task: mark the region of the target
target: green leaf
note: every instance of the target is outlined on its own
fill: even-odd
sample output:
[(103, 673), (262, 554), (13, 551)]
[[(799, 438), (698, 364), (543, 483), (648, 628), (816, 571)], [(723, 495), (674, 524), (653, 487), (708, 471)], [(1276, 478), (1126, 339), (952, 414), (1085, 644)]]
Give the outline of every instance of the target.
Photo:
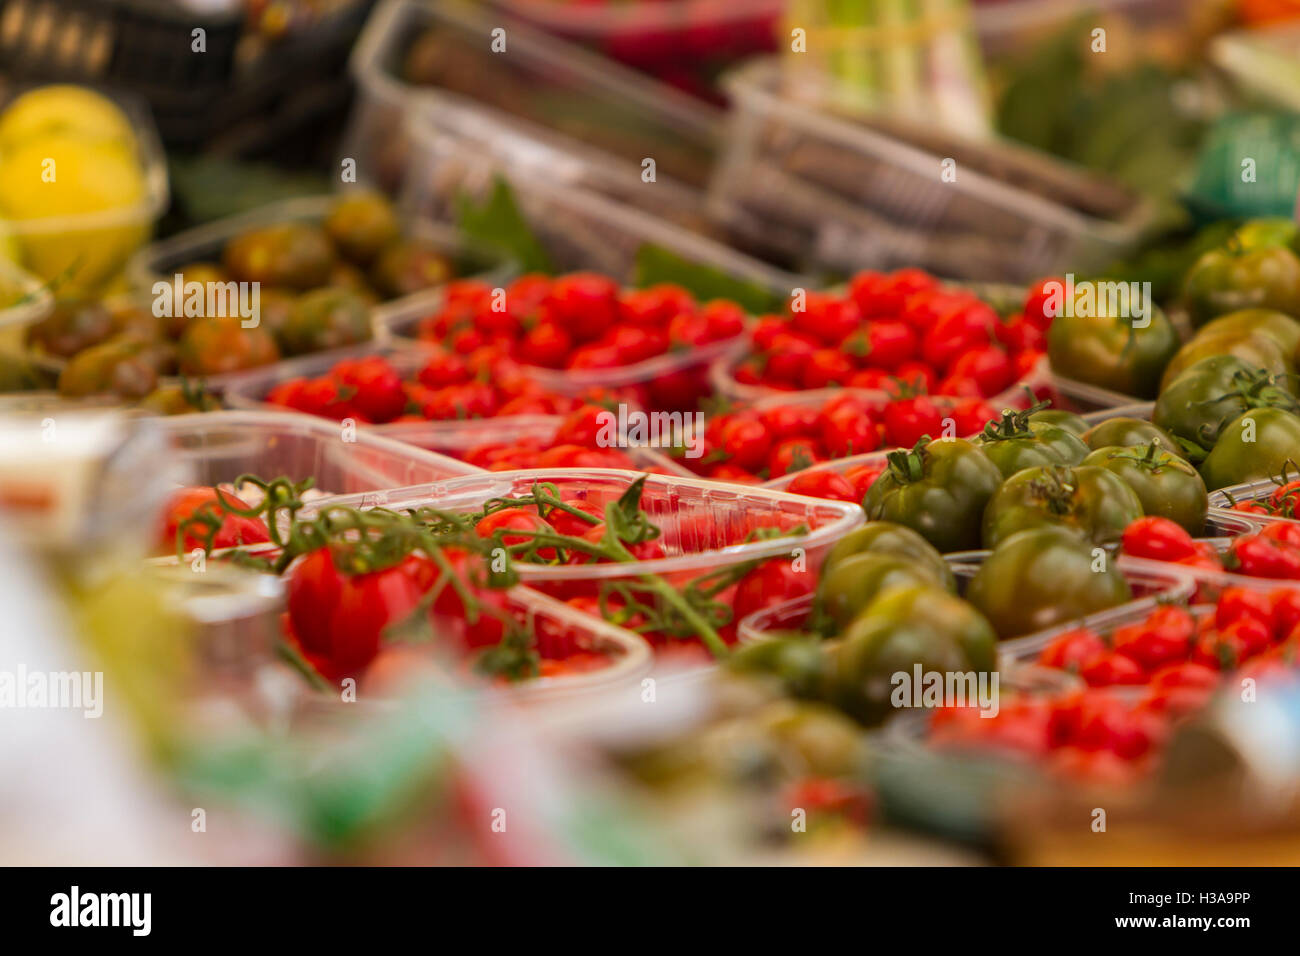
[(738, 279), (715, 267), (692, 262), (667, 249), (651, 244), (645, 244), (637, 252), (633, 285), (642, 288), (661, 283), (674, 283), (683, 287), (701, 301), (716, 299), (728, 299), (736, 302), (753, 315), (776, 310), (781, 304), (781, 297), (757, 282)]
[(458, 227), (467, 238), (507, 252), (524, 271), (554, 274), (555, 270), (548, 254), (520, 209), (510, 185), (498, 175), (488, 197), (481, 203), (477, 203), (466, 193), (462, 192), (456, 199)]

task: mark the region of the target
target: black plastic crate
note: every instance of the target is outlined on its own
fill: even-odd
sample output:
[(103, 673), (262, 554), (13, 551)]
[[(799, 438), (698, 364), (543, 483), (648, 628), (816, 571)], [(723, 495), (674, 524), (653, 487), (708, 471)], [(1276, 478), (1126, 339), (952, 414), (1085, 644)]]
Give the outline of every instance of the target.
[[(346, 60), (374, 0), (356, 0), (273, 46), (250, 62), (242, 62), (238, 54), (245, 23), (243, 5), (222, 13), (201, 13), (173, 0), (0, 0), (0, 70), (19, 83), (62, 81), (88, 83), (137, 94), (150, 103), (163, 140), (171, 146), (198, 147), (220, 142), (237, 155), (266, 155), (301, 129), (304, 114), (323, 109), (340, 110), (346, 107)], [(193, 30), (204, 29), (206, 52), (192, 52)]]

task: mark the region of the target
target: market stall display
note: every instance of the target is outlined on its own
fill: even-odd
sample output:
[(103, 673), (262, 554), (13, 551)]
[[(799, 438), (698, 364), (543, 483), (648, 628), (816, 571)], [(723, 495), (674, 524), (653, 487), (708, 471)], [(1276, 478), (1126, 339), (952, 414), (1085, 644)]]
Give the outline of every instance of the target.
[[(81, 12), (84, 0), (0, 0), (0, 604), (0, 715), (0, 857), (36, 862), (304, 865), (810, 864), (1284, 862), (1300, 821), (1300, 237), (1295, 118), (1282, 109), (1286, 26), (1235, 32), (1279, 17), (1284, 3), (1216, 0), (1214, 12), (1153, 0), (1101, 2), (1076, 19), (1028, 0), (818, 4), (687, 0), (220, 0), (196, 12), (184, 68), (162, 77), (171, 14), (131, 0)], [(85, 62), (83, 85), (30, 86), (40, 59)], [(23, 829), (65, 816), (78, 824), (43, 850)], [(130, 743), (130, 787), (104, 773)], [(295, 908), (299, 880), (256, 900)], [(1092, 920), (1115, 916), (1096, 878)], [(158, 837), (137, 838), (120, 794)], [(339, 96), (356, 86), (350, 120), (338, 124)]]

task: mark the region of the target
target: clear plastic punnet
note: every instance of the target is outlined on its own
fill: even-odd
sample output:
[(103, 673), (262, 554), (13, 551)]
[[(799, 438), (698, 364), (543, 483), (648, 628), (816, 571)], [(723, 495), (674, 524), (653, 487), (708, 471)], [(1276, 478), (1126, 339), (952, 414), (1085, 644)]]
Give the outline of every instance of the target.
[(403, 205), (418, 215), (442, 222), (456, 222), (463, 201), (484, 202), (501, 180), (507, 184), (530, 229), (557, 271), (594, 270), (631, 284), (635, 282), (646, 248), (656, 248), (783, 297), (807, 282), (732, 247), (767, 249), (767, 244), (757, 223), (722, 230), (701, 227), (702, 196), (691, 189), (665, 182), (643, 183), (639, 165), (631, 177), (623, 167), (608, 167), (598, 189), (588, 176), (566, 175), (572, 160), (550, 162), (545, 152), (504, 160), (472, 142), (451, 135), (422, 113), (413, 114), (408, 126), (413, 149), (403, 187)]
[[(580, 190), (548, 187), (540, 181), (525, 185), (517, 195), (526, 218), (547, 248), (558, 252), (553, 261), (563, 264), (559, 271), (591, 270), (606, 274), (629, 286), (638, 284), (642, 249), (664, 249), (681, 259), (742, 282), (764, 296), (784, 296), (801, 281), (708, 239)], [(746, 338), (745, 334), (682, 352), (669, 352), (628, 365), (598, 370), (558, 370), (529, 365), (529, 374), (548, 391), (571, 396), (595, 388), (620, 389), (646, 385), (650, 392), (643, 404), (654, 405), (656, 383), (679, 390), (674, 380), (689, 375), (693, 390), (702, 395), (709, 391), (713, 365), (742, 351)], [(437, 310), (426, 303), (412, 303), (389, 309), (377, 317), (380, 338), (398, 344), (414, 343), (419, 321)]]
[[(521, 580), (526, 584), (616, 579), (639, 574), (674, 575), (680, 572), (701, 572), (751, 560), (788, 555), (793, 548), (803, 549), (808, 568), (815, 569), (831, 544), (863, 522), (859, 506), (695, 478), (650, 475), (645, 482), (641, 505), (662, 532), (657, 540), (666, 552), (666, 557), (625, 563), (608, 563), (571, 566), (518, 564)], [(491, 499), (527, 494), (535, 483), (551, 483), (564, 496), (602, 507), (617, 500), (642, 473), (612, 469), (541, 470), (489, 473), (413, 486), (361, 493), (330, 504), (402, 510), (426, 506), (452, 512), (474, 512)], [(759, 528), (793, 531), (802, 526), (808, 530), (762, 540), (744, 540)]]
[(1050, 372), (1049, 379), (1051, 390), (1062, 399), (1061, 405), (1070, 410), (1089, 412), (1133, 405), (1142, 403), (1142, 399), (1072, 379)]
[[(112, 97), (127, 116), (134, 134), (137, 162), (141, 175), (141, 196), (135, 203), (120, 208), (27, 219), (0, 219), (0, 231), (15, 240), (21, 250), (24, 268), (45, 282), (59, 281), (62, 288), (92, 293), (118, 274), (138, 245), (148, 241), (154, 225), (167, 208), (170, 197), (166, 158), (147, 104), (128, 97)], [(8, 105), (8, 98), (0, 95), (0, 110)]]
[[(1162, 602), (1185, 600), (1191, 597), (1195, 588), (1192, 578), (1179, 566), (1121, 558), (1120, 563), (1134, 595), (1135, 600), (1027, 635), (1000, 641), (998, 646), (1000, 657), (1015, 659), (1025, 647), (1038, 647), (1059, 633), (1080, 626), (1100, 627), (1117, 615), (1127, 613), (1148, 612)], [(813, 609), (813, 596), (809, 594), (777, 604), (744, 618), (739, 624), (738, 636), (741, 643), (752, 643), (768, 639), (776, 631), (801, 631), (806, 625)], [(971, 551), (945, 556), (954, 574), (959, 593), (963, 592), (990, 551)]]
[[(284, 200), (191, 229), (148, 246), (137, 253), (127, 266), (127, 278), (138, 295), (149, 295), (155, 282), (172, 280), (175, 268), (198, 261), (220, 261), (222, 248), (229, 240), (245, 231), (286, 222), (322, 222), (338, 196), (323, 195)], [(451, 258), (457, 278), (479, 278), (491, 282), (505, 282), (514, 275), (514, 267), (499, 253), (469, 244), (452, 227), (408, 217), (404, 224), (405, 235), (430, 243)], [(432, 310), (442, 301), (443, 288), (436, 286), (406, 296), (380, 303), (371, 309), (372, 327), (376, 337), (382, 337), (387, 313), (407, 309)], [(209, 376), (205, 381), (213, 389), (224, 389), (225, 383), (242, 373)]]
[[(556, 415), (511, 415), (491, 418), (375, 424), (361, 426), (365, 431), (458, 459), (476, 447), (533, 439), (544, 444), (556, 433), (564, 418)], [(283, 407), (266, 401), (276, 385), (295, 378), (324, 375), (340, 359), (382, 354), (404, 378), (415, 375), (427, 360), (424, 349), (417, 345), (405, 346), (372, 344), (343, 351), (306, 356), (244, 373), (230, 380), (223, 391), (224, 401), (233, 408), (248, 410), (284, 411)], [(637, 467), (659, 473), (684, 475), (691, 474), (665, 453), (654, 448), (629, 446), (623, 448)], [(574, 394), (571, 386), (559, 394)]]
[(1260, 526), (1279, 522), (1298, 523), (1300, 519), (1280, 514), (1275, 515), (1253, 512), (1243, 512), (1235, 509), (1232, 505), (1254, 502), (1266, 499), (1280, 487), (1280, 483), (1270, 478), (1231, 486), (1210, 492), (1209, 501), (1211, 514), (1218, 519), (1227, 521), (1245, 519)]
[(0, 335), (4, 335), (7, 329), (24, 327), (40, 320), (50, 310), (53, 300), (49, 287), (39, 279), (23, 270), (6, 258), (0, 256)]
[(204, 487), (233, 481), (242, 474), (251, 474), (268, 481), (281, 476), (297, 482), (313, 477), (315, 489), (327, 496), (342, 496), (474, 474), (479, 471), (460, 461), (361, 430), (347, 431), (335, 422), (290, 412), (228, 411), (153, 419), (172, 445), (172, 459), (186, 466), (191, 480)]
[[(640, 163), (645, 156), (655, 157), (660, 170), (680, 181), (703, 185), (712, 162), (721, 116), (716, 108), (581, 48), (549, 36), (515, 18), (451, 0), (423, 3), (412, 0), (385, 0), (377, 6), (353, 52), (349, 68), (359, 88), (342, 155), (356, 159), (360, 176), (391, 192), (401, 184), (411, 155), (410, 119), (447, 108), (473, 108), (493, 117), (504, 137), (528, 124), (574, 141), (573, 159), (595, 151)], [(504, 29), (508, 56), (493, 51), (494, 29)]]
[[(721, 222), (757, 215), (788, 242), (789, 252), (805, 265), (844, 270), (917, 266), (953, 278), (1026, 282), (1044, 275), (1099, 268), (1133, 248), (1154, 220), (1150, 204), (1115, 184), (1042, 153), (1001, 141), (983, 142), (957, 140), (930, 129), (877, 119), (868, 125), (789, 98), (781, 90), (778, 63), (764, 59), (738, 69), (724, 80), (734, 107), (724, 155), (715, 169), (710, 190), (710, 212)], [(943, 182), (940, 174), (944, 158), (956, 159), (956, 179)]]
[[(591, 612), (641, 633), (656, 649), (660, 662), (674, 660), (696, 671), (735, 639), (736, 609), (745, 607), (740, 593), (747, 577), (773, 560), (787, 562), (794, 587), (804, 583), (811, 591), (820, 564), (833, 543), (863, 522), (861, 509), (855, 504), (820, 500), (693, 478), (646, 475), (639, 504), (648, 521), (660, 530), (653, 542), (664, 556), (594, 563), (541, 564), (515, 561), (521, 583), (566, 601), (575, 601)], [(539, 485), (569, 505), (602, 515), (644, 476), (635, 472), (606, 469), (508, 471), (336, 499), (333, 504), (401, 510), (425, 508), (454, 513), (475, 513), (494, 500), (529, 496)]]

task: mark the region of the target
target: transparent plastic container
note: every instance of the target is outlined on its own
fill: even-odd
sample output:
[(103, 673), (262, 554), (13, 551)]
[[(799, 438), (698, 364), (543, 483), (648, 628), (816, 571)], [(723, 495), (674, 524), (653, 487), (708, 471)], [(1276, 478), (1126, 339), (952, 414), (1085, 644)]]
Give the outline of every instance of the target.
[[(1080, 628), (1080, 624), (1068, 624), (1038, 634), (1008, 642), (1002, 648), (1003, 656), (1018, 663), (1035, 664), (1042, 650), (1058, 637)], [(1155, 608), (1144, 604), (1136, 603), (1117, 608), (1104, 617), (1100, 616), (1087, 624), (1087, 628), (1105, 638), (1119, 628), (1146, 620)], [(1198, 619), (1214, 616), (1214, 605), (1194, 604), (1189, 608)]]
[[(790, 560), (795, 573), (806, 576), (810, 591), (824, 555), (837, 540), (864, 522), (861, 509), (855, 504), (826, 501), (698, 479), (650, 475), (645, 481), (641, 507), (662, 533), (657, 540), (667, 557), (629, 562), (553, 566), (515, 562), (521, 583), (565, 600), (621, 591), (634, 594), (657, 614), (674, 611), (664, 596), (652, 591), (661, 582), (681, 593), (690, 585), (716, 584), (719, 575), (739, 578), (768, 559)], [(600, 508), (617, 500), (641, 474), (604, 468), (502, 472), (338, 499), (336, 504), (402, 510), (425, 506), (451, 512), (477, 512), (489, 499), (527, 494), (536, 482), (553, 483), (563, 500), (577, 499)], [(709, 655), (693, 641), (659, 640), (660, 657), (691, 654), (693, 665), (709, 664)], [(729, 610), (727, 622), (714, 621), (724, 642), (736, 623)], [(734, 597), (734, 582), (714, 595), (715, 602), (728, 604)], [(784, 536), (746, 541), (755, 532), (770, 529), (788, 532)], [(801, 526), (808, 531), (788, 534)]]
[[(544, 443), (554, 436), (563, 420), (563, 415), (517, 415), (480, 419), (386, 423), (361, 426), (364, 431), (461, 460), (470, 449), (489, 444), (507, 444), (530, 438)], [(282, 412), (289, 410), (265, 400), (274, 387), (292, 378), (324, 376), (340, 359), (377, 355), (383, 355), (404, 378), (414, 375), (428, 360), (420, 346), (407, 347), (372, 344), (351, 349), (306, 356), (247, 372), (229, 380), (223, 392), (224, 403), (236, 409)], [(636, 467), (666, 474), (689, 475), (688, 471), (660, 451), (646, 447), (623, 448)], [(467, 465), (471, 473), (481, 470)]]
[(552, 628), (563, 628), (581, 647), (606, 655), (610, 660), (606, 667), (585, 673), (538, 677), (509, 686), (508, 693), (521, 702), (532, 704), (560, 703), (580, 694), (603, 694), (625, 689), (639, 689), (640, 681), (653, 668), (653, 656), (650, 646), (637, 635), (593, 615), (586, 614), (531, 588), (519, 587), (510, 592), (510, 608), (530, 619), (536, 626), (544, 622)]
[[(1142, 399), (1082, 382), (1054, 373), (1049, 373), (1050, 389), (1061, 398), (1060, 407), (1079, 412), (1088, 412), (1144, 403)], [(1147, 402), (1148, 407), (1153, 407), (1153, 403)]]
[[(709, 370), (715, 361), (742, 348), (747, 332), (733, 338), (716, 342), (684, 352), (669, 352), (632, 364), (609, 369), (591, 370), (554, 369), (525, 365), (528, 375), (548, 392), (570, 396), (580, 395), (594, 389), (633, 390), (638, 404), (654, 409), (665, 408), (674, 411), (682, 411), (677, 396), (692, 395), (698, 400), (711, 394)], [(410, 345), (417, 344), (419, 340), (404, 338), (409, 326), (403, 329), (399, 326), (391, 336), (394, 343)]]
[[(1154, 221), (1150, 203), (1109, 182), (1033, 150), (1003, 142), (957, 141), (932, 130), (875, 120), (871, 125), (845, 119), (781, 95), (778, 64), (767, 59), (740, 68), (724, 80), (734, 108), (726, 148), (711, 181), (709, 210), (723, 224), (747, 215), (762, 218), (804, 265), (844, 270), (920, 266), (936, 274), (957, 278), (1027, 282), (1043, 275), (1100, 268), (1131, 250)], [(944, 158), (956, 159), (956, 179), (947, 183), (939, 179)], [(1001, 179), (980, 170), (1000, 170)]]
[(313, 476), (315, 489), (330, 497), (319, 500), (474, 474), (480, 471), (462, 462), (361, 430), (346, 438), (338, 423), (291, 412), (228, 411), (151, 419), (171, 443), (173, 460), (188, 467), (191, 482), (203, 487), (232, 481), (241, 474), (252, 474), (267, 480), (282, 476), (298, 482)]
[(410, 117), (411, 156), (403, 188), (403, 205), (414, 213), (441, 222), (456, 222), (463, 197), (482, 203), (500, 179), (508, 185), (526, 221), (558, 272), (592, 269), (629, 284), (636, 283), (639, 257), (645, 247), (659, 247), (695, 264), (707, 266), (731, 278), (750, 283), (781, 299), (806, 282), (736, 249), (771, 251), (758, 222), (741, 223), (727, 230), (701, 229), (702, 194), (668, 182), (642, 183), (638, 165), (632, 177), (626, 167), (607, 167), (597, 183), (584, 171), (593, 168), (536, 147), (526, 155), (500, 159), (491, 150), (466, 139), (449, 135), (421, 111)]
[[(797, 396), (806, 390), (786, 390), (763, 385), (752, 385), (739, 382), (734, 375), (736, 367), (749, 357), (747, 352), (738, 351), (716, 362), (710, 370), (710, 379), (716, 392), (735, 402), (756, 402), (770, 396)], [(994, 309), (1000, 316), (1016, 312), (1024, 301), (1026, 293), (1024, 287), (994, 282), (947, 282), (944, 286), (972, 293)], [(1048, 388), (1052, 380), (1049, 366), (1045, 357), (1028, 376), (988, 401), (998, 407), (1023, 407), (1025, 397), (1023, 389), (1026, 385), (1038, 392)], [(848, 295), (846, 286), (840, 285), (826, 290), (835, 295)], [(877, 392), (882, 398), (886, 397), (884, 392)], [(868, 325), (870, 320), (863, 319), (863, 323)]]
[[(883, 449), (871, 452), (820, 463), (798, 472), (792, 472), (784, 476), (763, 483), (762, 487), (784, 490), (799, 475), (829, 471), (843, 474), (856, 468), (866, 466), (884, 469), (887, 465), (888, 449)], [(1149, 421), (1153, 403), (1146, 402), (1083, 413), (1081, 417), (1091, 426), (1116, 417), (1133, 417)], [(1023, 397), (1016, 405), (1024, 407)], [(755, 405), (768, 403), (769, 399)], [(789, 393), (795, 395), (812, 393)], [(1054, 403), (1052, 407), (1059, 407)]]
[[(808, 390), (786, 390), (765, 386), (740, 383), (735, 377), (734, 370), (747, 357), (742, 350), (736, 349), (716, 360), (710, 368), (709, 378), (715, 392), (736, 403), (755, 403), (761, 400), (783, 398), (787, 401), (796, 400)], [(1038, 394), (1050, 391), (1053, 378), (1045, 355), (1033, 368), (1029, 374), (1002, 392), (985, 400), (994, 408), (1023, 408), (1027, 405), (1026, 386)], [(889, 397), (886, 392), (854, 389), (865, 394), (873, 394), (886, 402)], [(820, 393), (827, 390), (810, 390)]]
[[(704, 572), (752, 560), (789, 555), (794, 548), (803, 549), (809, 569), (814, 571), (830, 545), (863, 522), (860, 507), (846, 503), (820, 500), (697, 478), (650, 475), (645, 484), (641, 505), (663, 532), (658, 540), (668, 557), (644, 561), (571, 566), (517, 565), (522, 582), (535, 587), (550, 582), (620, 579), (641, 574), (677, 576), (680, 572)], [(554, 483), (562, 496), (601, 505), (615, 501), (642, 473), (612, 469), (542, 469), (511, 472), (487, 473), (415, 486), (357, 494), (333, 503), (363, 508), (382, 507), (397, 510), (426, 506), (454, 512), (476, 510), (490, 499), (526, 494), (535, 482)], [(745, 543), (743, 537), (757, 528), (791, 528), (806, 524), (808, 533)]]
[(42, 319), (52, 307), (53, 297), (47, 284), (17, 266), (6, 258), (0, 256), (0, 291), (7, 294), (11, 291), (15, 294), (14, 301), (7, 305), (0, 304), (0, 337), (4, 337), (9, 329), (22, 328)]
[[(1254, 577), (1230, 572), (1192, 567), (1124, 555), (1120, 559), (1127, 567), (1149, 571), (1157, 571), (1172, 568), (1185, 575), (1194, 583), (1197, 603), (1215, 603), (1224, 589), (1232, 587), (1268, 592), (1300, 589), (1300, 579)], [(1257, 523), (1239, 520), (1232, 512), (1226, 515), (1211, 515), (1211, 524), (1217, 528), (1217, 536), (1209, 539), (1221, 556), (1227, 552), (1234, 535), (1257, 532), (1261, 527)]]
[[(191, 229), (142, 249), (128, 264), (127, 279), (139, 295), (150, 295), (154, 282), (171, 280), (177, 267), (199, 261), (220, 262), (222, 249), (228, 241), (243, 232), (285, 222), (321, 223), (339, 195), (321, 195), (283, 200)], [(514, 267), (500, 253), (474, 246), (448, 226), (408, 217), (403, 224), (404, 236), (431, 243), (452, 260), (457, 278), (478, 278), (494, 283), (507, 282), (514, 274)], [(443, 291), (440, 286), (380, 303), (371, 310), (376, 331), (383, 327), (382, 318), (391, 311), (415, 307), (431, 310), (441, 303)], [(208, 379), (210, 384), (226, 376), (217, 376)]]
[[(575, 156), (599, 150), (637, 163), (651, 155), (664, 173), (684, 182), (704, 183), (715, 152), (720, 115), (717, 109), (585, 50), (548, 36), (516, 18), (450, 0), (423, 4), (412, 0), (385, 0), (375, 8), (353, 52), (350, 69), (359, 93), (342, 154), (356, 159), (360, 176), (391, 192), (400, 185), (410, 154), (408, 122), (416, 113), (437, 113), (443, 106), (491, 110), (507, 134), (512, 122), (530, 123), (576, 141)], [(493, 53), (493, 29), (505, 29), (506, 54)], [(415, 74), (405, 68), (409, 57), (416, 68)]]
[(147, 573), (159, 582), (167, 605), (187, 618), (193, 628), (192, 643), (196, 663), (204, 681), (225, 679), (238, 680), (251, 678), (259, 668), (274, 661), (278, 629), (277, 616), (284, 606), (284, 583), (275, 576), (240, 568), (228, 563), (213, 562), (198, 573), (188, 565), (174, 561), (148, 561)]
[[(555, 642), (574, 644), (580, 653), (603, 656), (603, 666), (583, 671), (531, 677), (516, 682), (488, 681), (473, 671), (471, 660), (439, 654), (437, 645), (395, 645), (391, 649), (402, 656), (394, 662), (386, 662), (384, 650), (360, 677), (360, 693), (378, 707), (389, 705), (408, 689), (405, 678), (436, 682), (449, 693), (488, 689), (517, 703), (533, 706), (561, 704), (581, 695), (600, 695), (639, 691), (640, 681), (654, 666), (651, 647), (637, 635), (530, 588), (517, 586), (506, 593), (506, 609), (539, 637), (537, 648), (543, 666), (563, 659), (553, 656)], [(456, 637), (451, 633), (444, 634), (454, 644)], [(443, 621), (440, 625), (454, 627), (453, 622)], [(415, 659), (405, 655), (413, 650)]]
[[(154, 225), (166, 209), (170, 198), (166, 158), (148, 107), (136, 99), (112, 96), (131, 123), (136, 142), (136, 158), (142, 175), (142, 195), (138, 202), (122, 208), (38, 218), (0, 220), (0, 224), (21, 246), (23, 267), (46, 283), (58, 279), (61, 291), (93, 292), (117, 275), (135, 250), (148, 241)], [(0, 111), (8, 105), (7, 99), (0, 96)]]
[(1233, 501), (1239, 503), (1257, 501), (1268, 497), (1280, 486), (1270, 478), (1232, 486), (1209, 492), (1210, 513), (1217, 519), (1228, 521), (1245, 519), (1261, 527), (1277, 522), (1300, 523), (1297, 519), (1276, 515), (1238, 511), (1232, 508)]
[[(1024, 647), (1038, 647), (1059, 633), (1081, 626), (1102, 626), (1113, 617), (1122, 613), (1148, 612), (1162, 602), (1189, 599), (1194, 592), (1194, 584), (1190, 576), (1183, 573), (1180, 566), (1148, 562), (1135, 562), (1122, 557), (1120, 564), (1135, 596), (1133, 601), (1028, 635), (1000, 641), (998, 645), (1000, 656), (1015, 658)], [(780, 603), (744, 618), (739, 624), (738, 635), (741, 643), (755, 643), (766, 639), (774, 631), (803, 629), (812, 610), (814, 597), (810, 594)], [(963, 593), (989, 551), (972, 551), (945, 556), (957, 582), (958, 594)]]
[(977, 0), (974, 4), (974, 25), (985, 52), (1021, 51), (1044, 33), (1060, 29), (1086, 13), (1110, 17), (1118, 16), (1137, 26), (1179, 26), (1195, 5), (1182, 0), (1053, 0), (1049, 4), (1038, 0)]

